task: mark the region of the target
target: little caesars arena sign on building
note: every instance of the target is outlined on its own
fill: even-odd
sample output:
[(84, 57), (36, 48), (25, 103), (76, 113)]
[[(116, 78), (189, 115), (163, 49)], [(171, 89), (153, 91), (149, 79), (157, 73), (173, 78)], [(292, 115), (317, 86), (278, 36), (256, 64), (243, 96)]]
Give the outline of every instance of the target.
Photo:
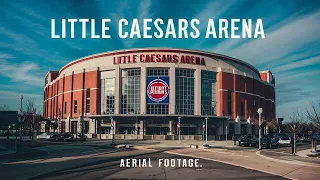
[(113, 64), (119, 64), (138, 63), (136, 62), (143, 63), (175, 63), (186, 64), (201, 65), (205, 65), (205, 60), (203, 57), (186, 55), (177, 56), (179, 55), (161, 54), (143, 54), (139, 55), (131, 55), (117, 56), (113, 58)]

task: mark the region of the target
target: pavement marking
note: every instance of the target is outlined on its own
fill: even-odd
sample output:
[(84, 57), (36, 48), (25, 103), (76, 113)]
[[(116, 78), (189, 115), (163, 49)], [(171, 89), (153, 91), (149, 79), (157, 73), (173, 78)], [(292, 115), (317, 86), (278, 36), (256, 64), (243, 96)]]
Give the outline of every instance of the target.
[(298, 179), (294, 179), (294, 178), (279, 174), (275, 173), (262, 170), (259, 169), (246, 166), (237, 164), (224, 161), (214, 159), (198, 156), (186, 154), (182, 154), (170, 151), (165, 151), (165, 153), (166, 153), (182, 156), (187, 156), (195, 158), (203, 159), (211, 161), (214, 161), (226, 164), (230, 164), (229, 165), (242, 167), (248, 169), (254, 170), (262, 172), (269, 174), (270, 174), (283, 177), (293, 180), (297, 180)]
[(287, 155), (293, 155), (290, 153), (285, 152), (287, 151), (276, 151), (270, 150), (266, 150), (266, 152), (270, 152), (275, 153)]
[(319, 165), (312, 163), (308, 163), (300, 161), (294, 160), (289, 160), (291, 161), (286, 160), (282, 160), (274, 158), (268, 157), (264, 155), (261, 154), (260, 151), (257, 151), (256, 154), (261, 157), (265, 159), (272, 160), (277, 162), (288, 163), (288, 164), (301, 165), (315, 167), (320, 167), (320, 165)]
[(207, 149), (203, 149), (201, 150), (212, 152), (219, 153), (223, 154), (236, 156), (249, 158), (249, 156), (242, 155), (233, 153), (234, 152), (224, 152), (218, 151)]

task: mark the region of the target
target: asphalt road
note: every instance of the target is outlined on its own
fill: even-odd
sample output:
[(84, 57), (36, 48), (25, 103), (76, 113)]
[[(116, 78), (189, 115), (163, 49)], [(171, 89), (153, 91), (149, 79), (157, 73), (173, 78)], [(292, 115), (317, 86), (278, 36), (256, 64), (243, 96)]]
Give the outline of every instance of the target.
[(141, 155), (133, 155), (129, 158), (143, 159), (141, 158), (151, 158), (153, 167), (138, 167), (130, 168), (120, 167), (120, 157), (116, 158), (117, 154), (114, 152), (114, 159), (107, 160), (104, 162), (100, 162), (75, 168), (71, 168), (50, 173), (34, 178), (32, 179), (44, 179), (48, 180), (63, 179), (84, 179), (88, 180), (105, 179), (110, 179), (114, 180), (123, 179), (170, 179), (182, 179), (186, 180), (191, 179), (259, 179), (285, 179), (282, 177), (265, 173), (236, 166), (234, 166), (218, 162), (201, 159), (199, 161), (199, 165), (203, 167), (187, 167), (189, 168), (181, 167), (159, 167), (158, 164), (159, 159), (191, 159), (188, 157), (174, 155), (162, 152), (169, 149), (163, 149), (157, 152), (141, 150), (125, 150), (129, 154), (135, 152), (144, 153)]

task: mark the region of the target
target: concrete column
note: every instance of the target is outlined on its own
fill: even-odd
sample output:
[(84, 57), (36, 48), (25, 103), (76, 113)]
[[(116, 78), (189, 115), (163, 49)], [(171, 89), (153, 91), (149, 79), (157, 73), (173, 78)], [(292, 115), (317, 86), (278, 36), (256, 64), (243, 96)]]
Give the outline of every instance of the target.
[(194, 84), (195, 88), (194, 93), (194, 114), (197, 115), (201, 115), (201, 70), (199, 67), (197, 70), (196, 68), (195, 75)]
[(91, 119), (87, 119), (89, 120), (89, 134), (94, 134), (95, 132), (95, 121)]
[[(135, 124), (135, 128), (137, 127), (138, 129), (139, 125), (138, 127), (138, 122), (136, 120)], [(135, 129), (135, 130), (135, 135), (139, 134), (138, 133), (137, 129)]]
[(76, 119), (77, 125), (77, 133), (81, 133), (81, 123), (80, 119)]
[(147, 70), (145, 66), (141, 66), (141, 71), (140, 88), (141, 88), (140, 91), (141, 95), (140, 98), (141, 96), (140, 103), (140, 113), (142, 114), (146, 114), (146, 82), (147, 72), (146, 72)]
[(120, 114), (121, 110), (120, 112), (121, 97), (120, 99), (121, 95), (121, 86), (120, 88), (121, 84), (121, 72), (119, 67), (118, 65), (115, 69), (115, 100), (114, 104), (115, 106), (114, 113), (116, 114)]
[(115, 134), (119, 134), (119, 121), (117, 120), (113, 120), (114, 122), (114, 126)]
[(170, 86), (169, 103), (170, 103), (169, 106), (169, 114), (175, 114), (176, 109), (175, 105), (176, 107), (175, 98), (175, 67), (173, 66), (171, 66), (169, 72), (170, 81), (169, 86)]
[(69, 131), (70, 127), (69, 128), (70, 121), (70, 117), (68, 117), (65, 121), (65, 132), (71, 132)]
[(140, 126), (139, 124), (140, 128), (140, 129), (139, 132), (140, 130), (139, 134), (141, 135), (145, 135), (145, 131), (144, 122), (142, 119), (140, 122)]
[(171, 120), (169, 120), (169, 131), (168, 135), (174, 135), (173, 130), (173, 121)]

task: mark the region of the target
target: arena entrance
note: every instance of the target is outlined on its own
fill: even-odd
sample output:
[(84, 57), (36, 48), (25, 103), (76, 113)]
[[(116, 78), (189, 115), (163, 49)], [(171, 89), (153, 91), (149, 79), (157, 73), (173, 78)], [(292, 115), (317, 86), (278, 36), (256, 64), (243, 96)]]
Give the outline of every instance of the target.
[[(134, 115), (136, 116), (128, 115), (93, 115), (89, 117), (95, 120), (97, 125), (97, 134), (111, 134), (111, 119), (114, 123), (115, 134), (124, 135), (126, 136), (117, 136), (115, 137), (123, 138), (130, 137), (130, 135), (138, 135), (142, 139), (151, 139), (147, 136), (152, 136), (153, 138), (157, 136), (161, 137), (161, 139), (178, 139), (178, 128), (179, 116), (180, 118), (180, 129), (181, 135), (190, 138), (199, 139), (199, 140), (204, 138), (203, 126), (205, 123), (205, 118), (207, 118), (203, 116), (181, 115), (182, 116), (174, 115), (167, 116), (159, 115)], [(227, 117), (219, 117), (213, 116), (208, 118), (208, 139), (216, 139), (216, 135), (220, 132), (218, 129), (222, 121), (226, 121)], [(102, 121), (105, 124), (101, 124)]]

